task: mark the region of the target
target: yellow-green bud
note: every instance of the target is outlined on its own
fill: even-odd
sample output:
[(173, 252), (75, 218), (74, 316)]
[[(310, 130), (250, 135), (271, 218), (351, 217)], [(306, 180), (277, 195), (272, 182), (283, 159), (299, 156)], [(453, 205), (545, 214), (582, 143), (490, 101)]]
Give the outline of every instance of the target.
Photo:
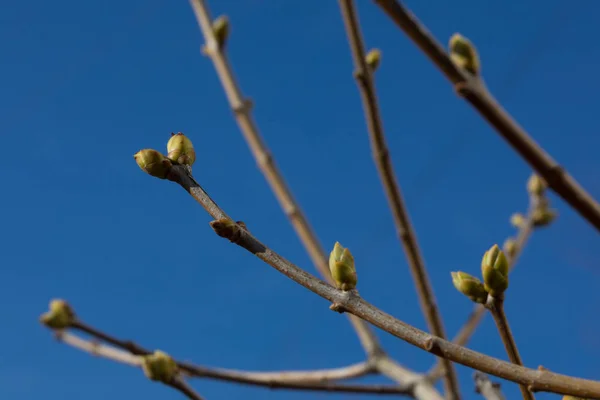
[(533, 211), (532, 217), (532, 221), (535, 227), (541, 227), (549, 225), (557, 216), (557, 211), (546, 208), (539, 208)]
[(176, 134), (172, 133), (172, 135), (167, 144), (168, 158), (181, 164), (192, 165), (194, 164), (196, 156), (194, 148), (192, 143), (190, 139), (186, 137), (183, 133), (180, 132)]
[(134, 158), (139, 167), (144, 171), (150, 175), (165, 180), (172, 165), (169, 159), (165, 157), (158, 151), (151, 149), (143, 149), (134, 155)]
[(450, 57), (453, 63), (459, 67), (464, 69), (474, 75), (479, 75), (480, 67), (479, 55), (474, 45), (465, 37), (456, 32), (450, 39), (449, 44)]
[(569, 395), (564, 395), (566, 396), (563, 396), (562, 400), (588, 400), (585, 398), (577, 397)]
[(517, 249), (517, 245), (515, 239), (511, 238), (507, 238), (503, 245), (503, 251), (510, 257), (514, 257), (515, 254)]
[(229, 34), (229, 21), (227, 15), (222, 15), (213, 21), (212, 28), (219, 48), (224, 48)]
[(541, 177), (536, 174), (532, 174), (527, 183), (527, 190), (530, 195), (534, 195), (539, 196), (543, 194), (547, 186), (545, 182)]
[(72, 309), (69, 304), (65, 301), (60, 299), (53, 299), (49, 304), (49, 311), (43, 314), (40, 318), (40, 322), (49, 327), (55, 329), (64, 329), (68, 327), (73, 323), (75, 319), (75, 315)]
[(378, 49), (371, 49), (367, 54), (365, 57), (365, 61), (368, 67), (374, 72), (378, 67), (380, 63), (381, 59), (381, 51)]
[(143, 356), (142, 368), (146, 376), (151, 380), (167, 383), (171, 382), (178, 372), (178, 368), (176, 362), (167, 354), (157, 349), (153, 354)]
[(517, 228), (521, 228), (524, 225), (525, 221), (525, 217), (520, 213), (515, 213), (511, 215), (510, 220), (511, 225), (512, 225)]
[(508, 287), (508, 275), (509, 267), (508, 262), (504, 254), (496, 244), (495, 244), (484, 254), (481, 265), (484, 284), (486, 290), (493, 296), (501, 295)]
[(457, 290), (466, 296), (474, 302), (478, 303), (485, 304), (488, 294), (483, 284), (480, 280), (473, 276), (463, 272), (460, 271), (456, 272), (451, 272), (452, 280), (453, 284)]
[(329, 261), (329, 266), (331, 274), (338, 288), (344, 291), (347, 291), (355, 288), (357, 283), (357, 277), (353, 257), (349, 249), (342, 247), (339, 242), (336, 242), (333, 249), (330, 254)]

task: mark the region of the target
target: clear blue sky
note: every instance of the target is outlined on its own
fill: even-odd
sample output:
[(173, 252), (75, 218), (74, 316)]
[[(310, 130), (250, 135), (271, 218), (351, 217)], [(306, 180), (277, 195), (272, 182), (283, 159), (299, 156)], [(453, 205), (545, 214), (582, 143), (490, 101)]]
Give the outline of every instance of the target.
[[(314, 269), (256, 166), (233, 119), (211, 62), (200, 54), (201, 36), (187, 1), (145, 0), (95, 2), (35, 0), (5, 3), (0, 18), (1, 85), (0, 114), (4, 152), (0, 167), (3, 182), (0, 268), (0, 341), (0, 399), (182, 399), (180, 394), (145, 379), (139, 370), (88, 356), (54, 341), (37, 320), (52, 297), (69, 300), (83, 320), (111, 333), (201, 364), (252, 370), (332, 368), (361, 360), (364, 355), (345, 317), (331, 312), (326, 302), (211, 232), (208, 215), (179, 186), (144, 175), (131, 156), (145, 146), (163, 150), (171, 131), (183, 131), (193, 139), (198, 155), (194, 174), (232, 217), (244, 220), (262, 241), (312, 273)], [(337, 1), (209, 1), (214, 16), (226, 11), (231, 18), (230, 56), (244, 93), (254, 99), (256, 119), (285, 176), (327, 250), (337, 240), (352, 250), (357, 262), (360, 292), (366, 299), (408, 323), (426, 328), (372, 159)], [(525, 182), (531, 171), (467, 104), (458, 99), (445, 79), (371, 1), (362, 1), (358, 10), (368, 45), (382, 48), (384, 58), (376, 79), (391, 154), (416, 228), (448, 334), (456, 333), (473, 306), (451, 284), (450, 271), (459, 269), (478, 274), (482, 252), (514, 232), (507, 220), (512, 212), (526, 210)], [(595, 197), (600, 199), (598, 95), (600, 91), (597, 2), (487, 2), (406, 2), (443, 43), (456, 30), (471, 38), (479, 48), (488, 85), (509, 110)], [(553, 227), (536, 232), (511, 279), (506, 308), (526, 365), (594, 379), (600, 375), (597, 309), (600, 305), (598, 233), (555, 196), (550, 197), (561, 215)], [(351, 396), (274, 391), (199, 380), (194, 385), (208, 399), (258, 399), (347, 398)], [(392, 355), (414, 370), (427, 371), (434, 357), (383, 333), (380, 338)], [(490, 317), (485, 320), (469, 347), (503, 359), (507, 359)], [(458, 366), (464, 399), (474, 399), (471, 370)], [(503, 383), (507, 398), (519, 397), (517, 385)]]

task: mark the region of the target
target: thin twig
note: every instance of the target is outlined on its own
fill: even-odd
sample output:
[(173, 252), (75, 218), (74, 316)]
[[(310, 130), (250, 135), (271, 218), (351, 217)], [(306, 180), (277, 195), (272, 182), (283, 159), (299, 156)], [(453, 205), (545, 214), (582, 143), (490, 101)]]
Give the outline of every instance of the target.
[(477, 371), (473, 374), (473, 378), (475, 383), (475, 391), (483, 396), (487, 400), (506, 400), (502, 393), (500, 389), (500, 384), (492, 382), (486, 374)]
[[(273, 389), (289, 389), (307, 391), (316, 391), (354, 393), (387, 394), (404, 395), (410, 396), (413, 390), (412, 385), (378, 385), (356, 384), (341, 384), (333, 381), (357, 378), (373, 372), (372, 366), (365, 362), (351, 365), (346, 367), (309, 371), (295, 371), (255, 372), (205, 367), (186, 362), (177, 361), (177, 365), (184, 374), (191, 377), (204, 378), (268, 388)], [(86, 325), (85, 333), (91, 333), (93, 337), (103, 340), (109, 337), (113, 347), (90, 340), (86, 340), (66, 331), (60, 331), (56, 332), (57, 339), (62, 342), (85, 352), (117, 362), (138, 367), (142, 364), (142, 357), (131, 353), (132, 349), (148, 351), (131, 342), (119, 340)]]
[[(401, 241), (415, 285), (420, 305), (430, 330), (436, 337), (445, 338), (444, 327), (436, 304), (436, 300), (418, 244), (415, 231), (413, 227), (391, 162), (381, 119), (375, 87), (373, 70), (366, 65), (364, 45), (357, 14), (352, 0), (339, 0), (341, 10), (354, 62), (354, 74), (361, 97), (365, 114), (373, 155), (392, 213), (398, 236)], [(448, 359), (439, 359), (444, 366), (445, 374), (445, 386), (448, 400), (460, 399), (459, 390), (455, 368)]]
[(173, 165), (166, 179), (176, 182), (196, 199), (215, 220), (224, 219), (233, 226), (227, 237), (231, 241), (248, 251), (295, 282), (332, 303), (338, 304), (340, 308), (357, 316), (404, 341), (433, 354), (498, 377), (526, 385), (533, 391), (541, 391), (589, 398), (600, 399), (600, 381), (593, 381), (550, 372), (534, 370), (500, 360), (452, 343), (420, 330), (395, 318), (362, 299), (356, 290), (348, 292), (341, 291), (303, 270), (267, 247), (241, 226), (229, 218), (225, 213), (210, 197), (192, 176), (189, 168), (181, 165)]
[[(523, 364), (521, 357), (518, 351), (517, 345), (509, 325), (504, 309), (504, 302), (502, 297), (493, 297), (489, 294), (486, 306), (490, 311), (493, 317), (509, 358), (514, 364), (522, 366)], [(534, 400), (534, 397), (532, 393), (526, 385), (520, 385), (520, 389), (524, 400)]]
[[(218, 45), (212, 27), (212, 18), (204, 0), (189, 0), (193, 9), (199, 26), (206, 42), (204, 52), (212, 61), (238, 125), (260, 169), (289, 220), (319, 273), (326, 279), (332, 283), (326, 257), (322, 246), (308, 222), (302, 210), (292, 194), (277, 166), (274, 159), (266, 145), (251, 114), (252, 102), (248, 99), (244, 99), (229, 62), (223, 48)], [(359, 319), (353, 316), (349, 316), (351, 322), (368, 357), (384, 353), (376, 336), (369, 326)]]
[[(512, 254), (507, 254), (509, 265), (509, 271), (510, 273), (517, 264), (518, 259), (522, 253), (534, 229), (533, 218), (533, 214), (537, 207), (539, 199), (535, 196), (530, 196), (530, 202), (527, 216), (519, 229)], [(486, 309), (484, 305), (480, 304), (476, 304), (463, 326), (452, 340), (452, 342), (461, 346), (465, 346), (476, 330), (486, 313)], [(429, 380), (434, 382), (443, 376), (444, 366), (438, 361), (430, 370), (426, 375)]]
[(530, 136), (503, 108), (486, 88), (453, 63), (444, 49), (414, 15), (397, 0), (374, 0), (387, 14), (413, 41), (432, 61), (455, 87), (458, 93), (468, 101), (497, 131), (530, 166), (547, 182), (549, 187), (598, 230), (600, 230), (600, 204), (561, 166), (534, 141)]
[(165, 383), (166, 385), (174, 388), (179, 391), (192, 400), (204, 400), (204, 398), (197, 393), (180, 377), (176, 376), (171, 382)]

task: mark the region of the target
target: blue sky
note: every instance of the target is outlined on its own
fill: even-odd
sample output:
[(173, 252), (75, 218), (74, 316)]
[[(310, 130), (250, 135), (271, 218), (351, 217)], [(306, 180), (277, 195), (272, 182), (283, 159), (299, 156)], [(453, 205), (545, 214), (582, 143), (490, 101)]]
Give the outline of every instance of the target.
[[(0, 17), (1, 84), (0, 113), (5, 151), (0, 163), (4, 185), (0, 262), (0, 329), (0, 398), (44, 399), (181, 399), (182, 395), (145, 379), (139, 370), (94, 358), (57, 343), (36, 320), (52, 297), (67, 298), (84, 321), (113, 334), (203, 365), (255, 370), (331, 368), (362, 360), (363, 353), (345, 317), (330, 312), (327, 303), (211, 232), (208, 215), (177, 185), (148, 177), (137, 168), (131, 155), (145, 146), (163, 150), (172, 131), (184, 131), (194, 142), (198, 156), (194, 175), (233, 218), (242, 219), (261, 240), (298, 265), (315, 271), (254, 162), (233, 119), (211, 62), (200, 54), (201, 36), (187, 1), (146, 0), (94, 2), (6, 2)], [(281, 169), (327, 250), (337, 240), (352, 250), (357, 263), (360, 293), (369, 301), (412, 325), (426, 328), (372, 159), (349, 52), (337, 1), (210, 0), (213, 16), (227, 12), (233, 25), (228, 50), (244, 93), (254, 99), (256, 120)], [(381, 108), (393, 161), (409, 207), (448, 333), (454, 335), (473, 306), (451, 286), (450, 271), (459, 269), (477, 274), (482, 253), (514, 232), (507, 220), (513, 211), (524, 211), (527, 203), (524, 184), (531, 171), (467, 104), (458, 99), (445, 79), (371, 1), (361, 1), (358, 8), (367, 44), (383, 49), (383, 60), (376, 76)], [(597, 100), (600, 89), (597, 15), (600, 3), (548, 1), (544, 4), (509, 0), (502, 4), (465, 0), (450, 2), (406, 2), (441, 42), (458, 30), (473, 40), (479, 49), (488, 86), (527, 130), (596, 197), (600, 199)], [(593, 379), (600, 375), (599, 321), (591, 317), (600, 304), (597, 232), (553, 194), (551, 200), (561, 215), (553, 227), (536, 232), (512, 276), (506, 307), (525, 365)], [(346, 398), (351, 396), (265, 390), (209, 381), (193, 383), (207, 399), (236, 398), (259, 399)], [(419, 372), (429, 369), (434, 357), (380, 331), (381, 340), (394, 357)], [(487, 317), (469, 346), (498, 358), (507, 359), (491, 318)], [(474, 399), (471, 370), (458, 366), (463, 398)], [(508, 399), (520, 396), (516, 384), (502, 384)]]

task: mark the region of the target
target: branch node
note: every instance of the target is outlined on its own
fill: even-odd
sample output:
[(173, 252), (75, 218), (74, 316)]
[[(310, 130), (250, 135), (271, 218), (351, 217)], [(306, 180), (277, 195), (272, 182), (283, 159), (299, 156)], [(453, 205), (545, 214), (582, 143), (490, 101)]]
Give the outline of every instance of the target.
[(329, 308), (333, 311), (337, 312), (341, 314), (346, 312), (347, 310), (341, 303), (335, 302), (331, 304)]
[(216, 220), (210, 222), (210, 225), (218, 236), (225, 238), (229, 240), (234, 243), (239, 242), (241, 235), (241, 228), (237, 223), (230, 219), (224, 218)]

